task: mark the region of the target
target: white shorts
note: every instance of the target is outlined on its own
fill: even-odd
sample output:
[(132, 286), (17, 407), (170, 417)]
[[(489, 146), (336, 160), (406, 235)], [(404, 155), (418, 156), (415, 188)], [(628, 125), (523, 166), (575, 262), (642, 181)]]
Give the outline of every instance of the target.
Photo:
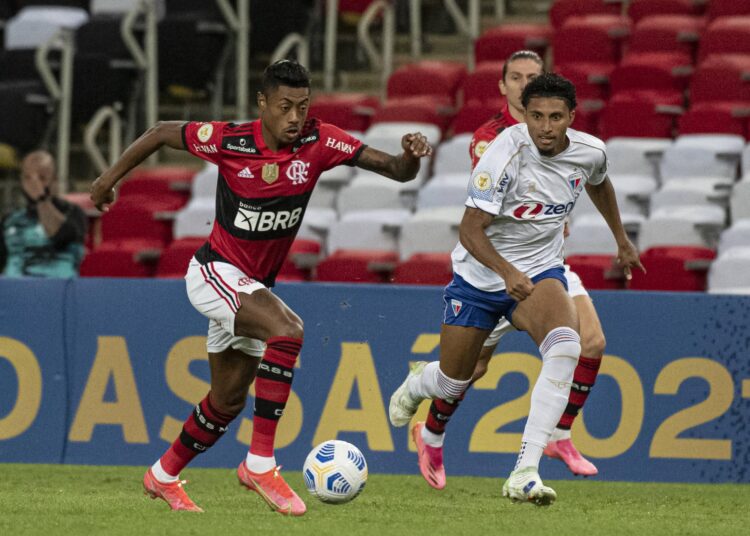
[[(581, 281), (580, 277), (576, 273), (571, 271), (569, 265), (565, 265), (565, 274), (568, 284), (568, 293), (571, 298), (582, 296), (589, 296)], [(483, 347), (491, 347), (497, 345), (501, 337), (507, 333), (516, 329), (513, 325), (503, 317), (484, 342)]]
[(220, 352), (230, 347), (256, 357), (262, 357), (265, 347), (264, 341), (234, 335), (235, 316), (241, 305), (239, 293), (251, 294), (257, 290), (266, 288), (263, 284), (249, 277), (233, 265), (222, 262), (211, 262), (202, 266), (196, 259), (192, 257), (185, 277), (188, 297), (194, 307), (209, 320), (207, 340), (207, 350), (211, 353)]

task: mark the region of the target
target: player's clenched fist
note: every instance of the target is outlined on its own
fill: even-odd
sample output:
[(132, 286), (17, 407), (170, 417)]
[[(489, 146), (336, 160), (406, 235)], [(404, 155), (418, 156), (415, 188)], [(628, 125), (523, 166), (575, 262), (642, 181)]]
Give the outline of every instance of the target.
[(402, 141), (402, 147), (406, 154), (413, 157), (420, 158), (432, 155), (432, 148), (424, 135), (419, 132), (415, 133), (410, 133), (403, 136)]
[(108, 210), (108, 205), (114, 202), (115, 196), (114, 187), (106, 181), (101, 176), (92, 183), (90, 190), (90, 197), (98, 210), (105, 212)]
[(534, 285), (530, 278), (524, 273), (517, 270), (513, 270), (505, 277), (506, 291), (513, 299), (520, 302), (527, 298), (533, 291)]

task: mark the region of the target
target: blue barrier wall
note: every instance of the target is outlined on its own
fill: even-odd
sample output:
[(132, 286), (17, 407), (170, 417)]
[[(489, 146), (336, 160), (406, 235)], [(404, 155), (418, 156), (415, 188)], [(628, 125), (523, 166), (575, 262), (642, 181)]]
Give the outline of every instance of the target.
[[(72, 281), (0, 281), (0, 462), (49, 462), (146, 465), (152, 463), (178, 434), (184, 419), (209, 388), (205, 339), (207, 321), (189, 305), (182, 281), (81, 279)], [(644, 481), (750, 482), (750, 298), (677, 293), (593, 292), (609, 343), (598, 382), (573, 431), (577, 446), (597, 463), (602, 480)], [(442, 300), (440, 288), (289, 284), (275, 290), (305, 321), (305, 341), (291, 397), (277, 439), (277, 460), (289, 469), (299, 469), (312, 445), (333, 437), (354, 442), (364, 452), (372, 473), (417, 473), (416, 457), (405, 429), (392, 429), (387, 420), (387, 403), (391, 393), (402, 382), (410, 360), (437, 359)], [(502, 340), (487, 375), (471, 389), (448, 429), (445, 456), (450, 475), (506, 476), (514, 462), (534, 380), (541, 365), (536, 347), (524, 333), (513, 333)], [(252, 430), (251, 404), (214, 449), (196, 459), (196, 466), (234, 467), (245, 454)], [(541, 471), (547, 479), (570, 477), (562, 463), (546, 460)]]

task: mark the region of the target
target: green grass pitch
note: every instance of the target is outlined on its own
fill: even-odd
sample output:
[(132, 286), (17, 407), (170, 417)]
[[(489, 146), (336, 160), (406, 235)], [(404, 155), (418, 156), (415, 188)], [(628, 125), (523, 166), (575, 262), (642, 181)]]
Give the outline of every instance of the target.
[(549, 508), (512, 504), (501, 497), (502, 479), (448, 476), (448, 487), (442, 491), (431, 490), (420, 476), (371, 475), (363, 494), (349, 504), (334, 506), (321, 503), (305, 492), (300, 472), (285, 472), (286, 479), (307, 503), (308, 513), (300, 518), (286, 518), (269, 510), (257, 495), (240, 487), (232, 469), (187, 469), (182, 476), (190, 481), (186, 488), (192, 499), (207, 511), (203, 514), (171, 512), (162, 500), (151, 500), (142, 493), (141, 480), (145, 468), (17, 464), (1, 464), (0, 469), (0, 535), (131, 535), (239, 535), (248, 536), (297, 534), (324, 535), (430, 536), (474, 534), (527, 535), (683, 535), (747, 535), (750, 524), (750, 485), (610, 483), (593, 480), (546, 481), (558, 492), (558, 501)]

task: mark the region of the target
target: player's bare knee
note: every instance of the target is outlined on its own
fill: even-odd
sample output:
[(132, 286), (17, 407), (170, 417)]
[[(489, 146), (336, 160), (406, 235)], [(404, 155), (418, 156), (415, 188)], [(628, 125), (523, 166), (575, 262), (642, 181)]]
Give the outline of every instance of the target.
[(211, 397), (211, 403), (217, 411), (225, 415), (231, 416), (233, 418), (239, 415), (245, 407), (247, 400), (247, 390), (235, 390), (231, 392), (226, 392), (218, 393), (212, 390)]
[(603, 333), (601, 331), (583, 336), (581, 342), (581, 355), (593, 358), (595, 358), (603, 354), (606, 347), (606, 339)]
[(274, 332), (272, 336), (292, 338), (299, 339), (303, 339), (304, 335), (304, 326), (302, 320), (297, 317), (295, 318), (291, 318), (279, 323)]
[(488, 362), (486, 361), (480, 360), (476, 363), (474, 371), (472, 375), (472, 381), (476, 381), (483, 377), (487, 373), (488, 367)]

